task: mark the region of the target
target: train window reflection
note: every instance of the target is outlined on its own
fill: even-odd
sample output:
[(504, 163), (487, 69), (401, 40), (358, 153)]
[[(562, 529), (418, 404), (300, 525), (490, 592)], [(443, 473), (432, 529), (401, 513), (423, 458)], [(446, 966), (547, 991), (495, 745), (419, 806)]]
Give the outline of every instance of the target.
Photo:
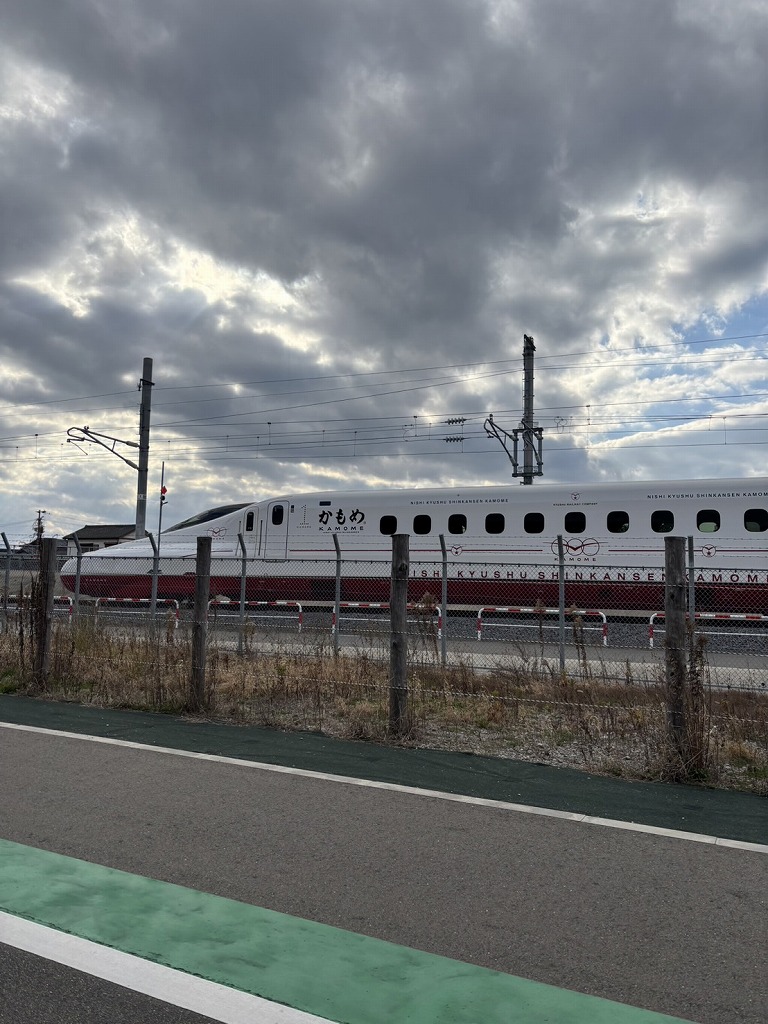
[(424, 514), (419, 514), (414, 517), (413, 524), (413, 532), (416, 534), (428, 534), (431, 529), (431, 516)]
[(178, 530), (193, 528), (229, 514), (244, 507), (249, 503), (245, 502), (243, 503), (220, 506), (210, 509), (189, 518), (172, 526), (163, 532), (168, 533)]
[(396, 516), (390, 515), (385, 515), (380, 518), (380, 533), (384, 535), (394, 535), (397, 531), (397, 520)]
[(606, 519), (607, 530), (612, 533), (620, 533), (627, 532), (629, 528), (629, 515), (625, 511), (617, 510), (608, 513)]
[(272, 507), (271, 519), (274, 526), (278, 526), (282, 524), (284, 519), (284, 506), (279, 504)]
[(564, 527), (566, 533), (574, 534), (584, 532), (586, 525), (586, 518), (583, 512), (567, 512), (564, 518)]
[(674, 528), (674, 515), (672, 511), (666, 510), (655, 510), (651, 516), (651, 527), (654, 532), (663, 533), (671, 532)]
[(768, 528), (768, 511), (762, 508), (748, 509), (744, 514), (744, 523), (745, 529), (749, 532), (765, 532)]
[(448, 523), (449, 532), (453, 534), (461, 534), (467, 531), (467, 519), (465, 515), (460, 513), (454, 513), (449, 516)]
[(499, 513), (491, 513), (485, 516), (485, 529), (488, 534), (500, 534), (504, 531), (505, 523), (505, 518), (503, 514)]
[(720, 528), (720, 513), (715, 510), (700, 510), (697, 514), (697, 528), (699, 532), (712, 533), (717, 532)]
[(544, 528), (544, 517), (542, 513), (530, 512), (525, 515), (524, 520), (524, 529), (526, 533), (531, 533), (535, 534), (543, 532)]

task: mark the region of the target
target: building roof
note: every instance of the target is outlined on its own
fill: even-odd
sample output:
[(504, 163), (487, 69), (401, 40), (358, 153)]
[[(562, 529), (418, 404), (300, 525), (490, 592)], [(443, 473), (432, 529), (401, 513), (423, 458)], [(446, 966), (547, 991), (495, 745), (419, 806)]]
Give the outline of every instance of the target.
[(116, 537), (121, 538), (133, 533), (135, 529), (135, 524), (121, 524), (117, 525), (87, 525), (72, 533), (65, 536), (65, 541), (76, 537), (81, 541), (95, 541), (112, 539)]

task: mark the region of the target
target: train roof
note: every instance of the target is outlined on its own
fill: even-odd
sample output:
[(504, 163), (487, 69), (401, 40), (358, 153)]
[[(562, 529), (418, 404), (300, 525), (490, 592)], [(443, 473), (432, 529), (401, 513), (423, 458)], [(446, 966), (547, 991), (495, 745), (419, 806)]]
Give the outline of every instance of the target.
[(768, 496), (768, 477), (705, 479), (672, 481), (664, 480), (536, 483), (531, 486), (509, 483), (463, 487), (407, 487), (361, 490), (338, 490), (286, 494), (263, 500), (291, 502), (307, 501), (311, 502), (349, 500), (370, 501), (375, 499), (412, 500), (435, 500), (502, 497), (524, 500), (577, 500), (576, 495), (586, 501), (623, 495), (628, 498), (654, 500), (665, 498), (672, 500), (763, 496)]

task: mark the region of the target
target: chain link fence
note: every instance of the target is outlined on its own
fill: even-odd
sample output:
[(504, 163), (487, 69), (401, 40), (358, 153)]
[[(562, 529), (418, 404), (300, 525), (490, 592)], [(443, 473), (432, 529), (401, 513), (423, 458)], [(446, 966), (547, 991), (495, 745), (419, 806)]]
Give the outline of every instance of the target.
[[(459, 561), (447, 554), (441, 561), (409, 563), (406, 628), (410, 733), (416, 743), (568, 764), (638, 776), (661, 775), (666, 731), (664, 684), (667, 631), (663, 572), (635, 565), (499, 564)], [(212, 559), (206, 622), (205, 709), (225, 718), (282, 727), (317, 729), (353, 738), (385, 740), (388, 732), (391, 559), (345, 559), (342, 552), (333, 560), (267, 562), (242, 558)], [(48, 688), (70, 699), (174, 711), (187, 707), (194, 625), (195, 559), (131, 559), (117, 552), (109, 559), (82, 558), (77, 572), (58, 577), (52, 604), (53, 625)], [(763, 609), (766, 589), (739, 567), (714, 579), (690, 564), (688, 578), (688, 667), (708, 699), (696, 712), (709, 760), (760, 789), (768, 773), (768, 616)], [(23, 586), (4, 588), (0, 662), (0, 689), (13, 690), (27, 685), (34, 658), (35, 570), (24, 566)]]
[[(458, 665), (483, 672), (535, 663), (574, 678), (597, 678), (610, 683), (658, 681), (665, 651), (664, 574), (638, 565), (498, 564), (452, 560), (449, 554), (440, 562), (411, 562), (408, 590), (409, 642), (413, 658), (442, 668)], [(387, 656), (391, 560), (344, 559), (342, 552), (337, 559), (273, 562), (242, 558), (212, 559), (209, 610), (209, 641), (219, 650), (239, 654), (290, 650), (291, 654), (361, 653), (375, 659)], [(196, 578), (194, 559), (90, 559), (85, 555), (76, 573), (66, 575), (56, 588), (56, 615), (66, 623), (84, 617), (106, 629), (178, 637), (190, 620)], [(751, 580), (742, 566), (708, 575), (693, 564), (689, 568), (689, 617), (691, 637), (706, 661), (708, 681), (718, 689), (768, 691), (768, 614), (765, 610), (767, 586)], [(22, 589), (4, 591), (6, 631), (19, 607), (19, 593), (31, 594), (34, 571), (29, 565), (22, 572)]]
[[(593, 566), (558, 578), (558, 567), (457, 563), (411, 563), (408, 598), (411, 643), (421, 656), (443, 666), (461, 662), (483, 671), (519, 660), (544, 659), (570, 674), (599, 673), (602, 678), (619, 682), (626, 678), (628, 662), (634, 679), (653, 679), (663, 658), (665, 630), (663, 573), (638, 587), (639, 567)], [(390, 560), (342, 560), (338, 562), (319, 561), (268, 563), (247, 559), (214, 559), (211, 572), (210, 633), (213, 643), (240, 653), (290, 646), (291, 651), (343, 651), (387, 649)], [(110, 559), (109, 572), (92, 572), (87, 559), (81, 575), (56, 586), (55, 611), (61, 623), (85, 617), (107, 628), (155, 632), (172, 620), (174, 635), (190, 617), (195, 580), (194, 562), (164, 569), (156, 577), (145, 560)], [(741, 570), (718, 574), (730, 582), (718, 592), (711, 580), (691, 582), (692, 633), (706, 650), (713, 685), (730, 688), (768, 690), (768, 615), (755, 611), (765, 600), (765, 585), (736, 581)], [(3, 605), (6, 633), (32, 592), (37, 566), (30, 562), (12, 571), (10, 587), (4, 588)]]

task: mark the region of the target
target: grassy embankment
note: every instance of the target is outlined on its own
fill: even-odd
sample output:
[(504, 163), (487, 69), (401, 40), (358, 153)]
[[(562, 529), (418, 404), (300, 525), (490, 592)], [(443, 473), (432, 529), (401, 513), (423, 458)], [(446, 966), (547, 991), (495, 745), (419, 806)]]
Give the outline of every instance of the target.
[[(633, 679), (629, 664), (621, 681), (609, 676), (597, 653), (581, 648), (577, 677), (566, 676), (542, 655), (531, 656), (530, 647), (495, 667), (476, 670), (468, 661), (441, 668), (436, 664), (435, 648), (422, 637), (412, 638), (409, 661), (407, 733), (396, 737), (390, 735), (388, 717), (389, 684), (388, 637), (372, 635), (368, 648), (335, 657), (325, 634), (304, 635), (301, 646), (286, 643), (277, 633), (268, 644), (247, 636), (243, 657), (216, 639), (215, 631), (207, 648), (205, 717), (233, 723), (322, 732), (344, 738), (455, 750), (536, 761), (636, 779), (677, 779), (768, 795), (768, 694), (754, 690), (713, 691), (708, 684), (705, 642), (695, 644), (687, 689), (702, 696), (687, 706), (688, 739), (684, 753), (670, 751), (663, 678)], [(55, 624), (46, 679), (34, 679), (34, 637), (25, 615), (9, 620), (0, 638), (0, 691), (99, 705), (182, 714), (188, 708), (192, 637), (170, 619), (157, 629), (106, 629), (91, 619)]]

